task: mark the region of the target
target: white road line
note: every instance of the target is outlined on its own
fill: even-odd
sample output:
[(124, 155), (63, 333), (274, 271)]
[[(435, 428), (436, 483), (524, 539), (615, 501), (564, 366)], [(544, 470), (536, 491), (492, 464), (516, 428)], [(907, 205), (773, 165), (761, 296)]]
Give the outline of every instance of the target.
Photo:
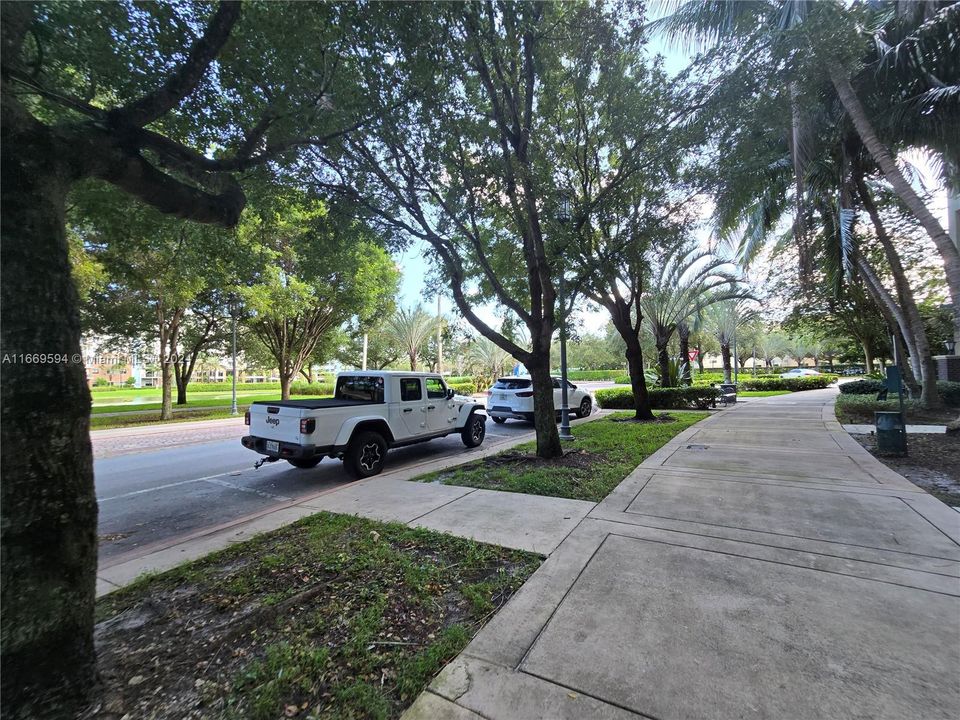
[[(97, 503), (102, 503), (114, 500), (132, 497), (152, 492), (204, 481), (212, 482), (217, 478), (230, 475), (250, 468), (247, 466), (239, 469), (234, 469), (213, 475), (192, 479), (165, 484), (139, 490), (99, 499)], [(237, 489), (243, 489), (238, 486), (231, 486)]]

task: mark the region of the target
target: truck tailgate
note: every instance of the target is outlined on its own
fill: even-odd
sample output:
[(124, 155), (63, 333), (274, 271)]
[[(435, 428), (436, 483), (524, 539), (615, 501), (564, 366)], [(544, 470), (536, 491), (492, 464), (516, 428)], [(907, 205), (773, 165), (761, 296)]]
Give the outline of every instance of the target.
[(304, 408), (264, 404), (255, 404), (250, 406), (250, 434), (255, 437), (298, 444), (302, 442), (304, 437), (300, 432), (300, 418), (309, 415), (310, 411)]

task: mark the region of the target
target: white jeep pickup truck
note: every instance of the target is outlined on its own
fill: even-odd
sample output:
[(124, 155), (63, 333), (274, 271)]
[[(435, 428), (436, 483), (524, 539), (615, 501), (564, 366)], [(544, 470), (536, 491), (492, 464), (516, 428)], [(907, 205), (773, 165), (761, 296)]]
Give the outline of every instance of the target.
[(337, 375), (334, 398), (253, 402), (244, 419), (251, 433), (241, 439), (245, 447), (265, 456), (258, 464), (284, 459), (297, 468), (314, 468), (324, 457), (341, 458), (348, 473), (361, 478), (376, 475), (382, 471), (388, 449), (408, 445), (458, 433), (467, 447), (479, 447), (485, 436), (486, 415), (483, 405), (467, 397), (457, 396), (437, 374), (396, 371), (354, 371)]

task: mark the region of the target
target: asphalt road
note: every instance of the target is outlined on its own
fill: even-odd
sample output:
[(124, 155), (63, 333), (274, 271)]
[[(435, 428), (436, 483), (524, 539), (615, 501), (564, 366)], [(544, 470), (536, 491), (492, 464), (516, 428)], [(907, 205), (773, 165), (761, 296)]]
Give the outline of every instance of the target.
[[(350, 481), (339, 460), (325, 459), (316, 468), (308, 470), (294, 468), (284, 461), (268, 464), (255, 471), (252, 466), (259, 456), (241, 446), (239, 439), (245, 432), (241, 424), (235, 428), (236, 438), (204, 442), (176, 445), (95, 459), (95, 478), (99, 509), (100, 563), (116, 560), (140, 549), (223, 524), (322, 490), (335, 488)], [(386, 468), (394, 469), (462, 452), (464, 447), (458, 433), (445, 438), (390, 451)], [(532, 431), (532, 424), (509, 421), (501, 426), (488, 421), (485, 445), (506, 441)], [(172, 425), (164, 430), (168, 436)]]

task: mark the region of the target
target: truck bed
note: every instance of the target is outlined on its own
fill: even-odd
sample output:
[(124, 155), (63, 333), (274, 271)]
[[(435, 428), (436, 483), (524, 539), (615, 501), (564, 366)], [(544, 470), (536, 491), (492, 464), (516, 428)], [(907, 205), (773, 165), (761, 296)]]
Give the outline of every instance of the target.
[(296, 400), (254, 401), (251, 405), (258, 405), (274, 407), (283, 407), (305, 409), (314, 409), (357, 406), (384, 404), (373, 401), (326, 398), (313, 398), (309, 399)]

